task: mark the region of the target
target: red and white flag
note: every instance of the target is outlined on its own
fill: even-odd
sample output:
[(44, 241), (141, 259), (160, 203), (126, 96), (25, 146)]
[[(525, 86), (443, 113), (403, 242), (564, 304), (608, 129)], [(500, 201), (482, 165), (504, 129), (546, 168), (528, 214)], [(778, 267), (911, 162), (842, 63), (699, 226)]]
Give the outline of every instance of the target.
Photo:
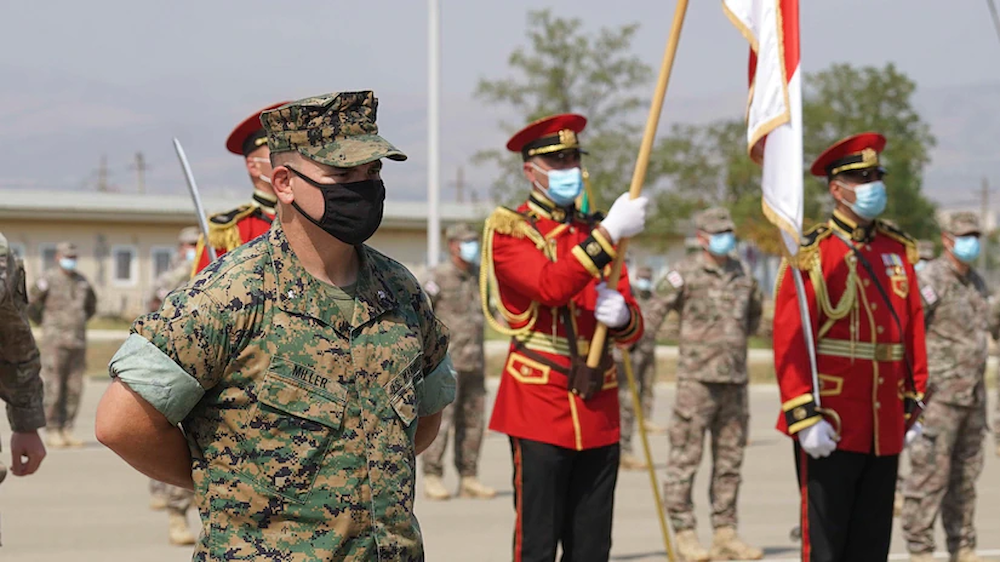
[(799, 22), (799, 0), (723, 0), (724, 11), (749, 42), (751, 48), (749, 66), (750, 93), (747, 114), (749, 155), (754, 161), (762, 165), (763, 211), (768, 220), (780, 228), (789, 256), (797, 253), (801, 231), (803, 211), (803, 152)]

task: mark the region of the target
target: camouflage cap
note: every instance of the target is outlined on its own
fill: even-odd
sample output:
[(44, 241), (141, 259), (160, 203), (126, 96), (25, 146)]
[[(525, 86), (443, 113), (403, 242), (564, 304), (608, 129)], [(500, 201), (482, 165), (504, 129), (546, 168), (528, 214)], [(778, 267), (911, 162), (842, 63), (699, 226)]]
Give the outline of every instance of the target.
[(445, 232), (445, 236), (447, 241), (457, 240), (462, 241), (473, 240), (477, 240), (479, 236), (467, 223), (457, 223), (448, 227)]
[(944, 222), (942, 229), (948, 233), (957, 236), (962, 236), (972, 234), (978, 235), (981, 233), (979, 221), (979, 218), (974, 212), (959, 212), (951, 213)]
[(919, 240), (917, 244), (919, 259), (924, 260), (932, 260), (935, 256), (935, 246), (933, 242), (929, 240)]
[(401, 161), (406, 160), (407, 156), (380, 136), (376, 125), (377, 101), (372, 91), (340, 92), (311, 97), (288, 103), (278, 108), (262, 112), (260, 120), (268, 135), (268, 143), (272, 154), (289, 151), (296, 151), (305, 157), (322, 164), (338, 167), (353, 167), (383, 158)]
[(178, 238), (179, 244), (189, 244), (193, 245), (197, 244), (200, 234), (198, 227), (192, 227), (186, 227), (180, 231)]
[(652, 269), (647, 266), (641, 266), (636, 271), (636, 278), (643, 278), (652, 279)]
[(735, 230), (735, 226), (727, 209), (720, 207), (713, 207), (700, 212), (695, 219), (695, 225), (697, 229), (709, 233), (717, 233)]
[(65, 241), (57, 244), (56, 247), (56, 253), (62, 256), (77, 256), (77, 247), (74, 243)]

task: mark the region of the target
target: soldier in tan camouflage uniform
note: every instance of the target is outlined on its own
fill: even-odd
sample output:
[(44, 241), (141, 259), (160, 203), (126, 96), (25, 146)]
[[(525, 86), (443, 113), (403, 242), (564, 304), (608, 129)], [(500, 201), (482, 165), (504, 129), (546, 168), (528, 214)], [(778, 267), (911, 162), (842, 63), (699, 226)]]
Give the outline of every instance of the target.
[(923, 434), (911, 445), (910, 456), (911, 471), (904, 485), (903, 527), (912, 561), (931, 561), (934, 551), (933, 528), (935, 519), (940, 511), (952, 560), (969, 562), (981, 560), (975, 555), (976, 537), (974, 518), (977, 480), (983, 467), (983, 440), (987, 427), (985, 375), (989, 336), (997, 337), (998, 325), (991, 319), (988, 290), (983, 280), (971, 265), (978, 256), (980, 229), (978, 218), (974, 213), (963, 212), (952, 215), (941, 230), (945, 254), (930, 262), (918, 275), (925, 316), (929, 376), (928, 385), (933, 392), (923, 416)]
[[(670, 308), (678, 312), (681, 324), (677, 393), (669, 433), (671, 444), (665, 486), (665, 504), (675, 530), (680, 555), (688, 561), (758, 559), (764, 555), (760, 549), (747, 545), (736, 535), (737, 517), (736, 510), (741, 468), (747, 437), (749, 415), (747, 389), (747, 349), (749, 336), (756, 332), (762, 315), (762, 296), (746, 264), (731, 256), (735, 249), (734, 225), (726, 208), (711, 208), (696, 215), (697, 236), (703, 250), (679, 263), (659, 285), (658, 292)], [(715, 530), (711, 552), (706, 551), (698, 542), (692, 498), (692, 484), (702, 457), (704, 434), (710, 431), (713, 456), (713, 468), (710, 495), (712, 506), (712, 524)]]
[[(168, 539), (173, 545), (193, 545), (196, 539), (187, 526), (186, 515), (192, 504), (193, 492), (184, 488), (164, 483), (154, 479), (149, 479), (150, 507), (155, 510), (166, 509), (168, 516)], [(148, 300), (150, 312), (156, 312), (171, 292), (189, 282), (194, 263), (199, 235), (197, 227), (187, 227), (180, 232), (178, 240), (178, 250), (168, 269), (159, 275), (155, 281)]]
[(73, 243), (63, 242), (56, 247), (57, 267), (47, 272), (34, 284), (29, 294), (30, 305), (29, 312), (33, 319), (42, 325), (42, 377), (45, 389), (46, 431), (47, 444), (53, 448), (83, 446), (82, 442), (71, 433), (77, 413), (83, 388), (86, 350), (86, 322), (96, 313), (96, 296), (88, 280), (77, 271), (77, 249)]
[(435, 439), (443, 408), (455, 398), (455, 381), (448, 353), (448, 331), (433, 314), (428, 297), (405, 267), (363, 243), (379, 229), (386, 190), (380, 176), (382, 159), (403, 160), (407, 157), (377, 134), (375, 94), (367, 91), (329, 94), (300, 100), (262, 114), (274, 165), (272, 179), (280, 216), (268, 232), (220, 257), (183, 288), (170, 294), (159, 311), (139, 318), (109, 367), (114, 378), (97, 410), (97, 438), (149, 477), (194, 490), (203, 528), (193, 558), (198, 561), (259, 560), (319, 561), (424, 560), (423, 539), (413, 510), (417, 456)]
[(454, 433), (454, 462), (460, 477), (459, 493), (461, 497), (492, 499), (496, 494), (495, 490), (482, 484), (478, 478), (478, 463), (484, 431), (485, 388), (484, 319), (480, 298), (479, 278), (480, 247), (478, 234), (466, 224), (456, 224), (447, 229), (445, 235), (449, 249), (449, 259), (432, 270), (424, 289), (430, 298), (436, 315), (449, 328), (451, 339), (449, 350), (457, 375), (456, 401), (445, 409), (438, 437), (423, 455), (424, 485), (425, 497), (436, 500), (448, 500), (451, 495), (442, 483), (443, 467), (442, 461), (450, 433)]
[[(651, 421), (656, 375), (656, 335), (666, 318), (669, 309), (667, 300), (653, 292), (652, 271), (649, 267), (639, 267), (636, 272), (636, 280), (632, 285), (633, 293), (643, 315), (645, 330), (643, 335), (629, 351), (636, 383), (639, 394), (646, 431), (650, 433), (661, 433), (665, 430)], [(645, 461), (634, 454), (632, 441), (635, 424), (635, 415), (631, 393), (626, 377), (621, 348), (615, 347), (614, 352), (618, 375), (619, 399), (621, 414), (621, 455), (620, 466), (627, 470), (641, 470), (647, 468)]]
[[(0, 400), (6, 403), (6, 412), (13, 434), (10, 439), (11, 461), (11, 472), (17, 476), (26, 476), (35, 472), (47, 453), (37, 431), (45, 425), (43, 402), (43, 385), (39, 375), (40, 367), (39, 353), (26, 314), (27, 298), (24, 272), (9, 248), (6, 238), (0, 233)], [(7, 470), (0, 457), (0, 483), (4, 480)]]

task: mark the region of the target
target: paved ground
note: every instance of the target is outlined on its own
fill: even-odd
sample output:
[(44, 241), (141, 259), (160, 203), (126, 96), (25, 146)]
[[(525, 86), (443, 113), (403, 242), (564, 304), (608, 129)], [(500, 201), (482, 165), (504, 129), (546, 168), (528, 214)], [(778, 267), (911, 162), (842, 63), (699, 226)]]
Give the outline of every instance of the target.
[[(91, 431), (96, 404), (105, 382), (91, 382), (87, 386), (79, 431), (88, 437), (88, 446), (80, 450), (52, 452), (39, 473), (28, 479), (9, 478), (0, 488), (0, 529), (4, 546), (0, 550), (0, 560), (7, 562), (82, 562), (189, 561), (190, 550), (166, 545), (165, 515), (147, 510), (146, 480), (94, 441)], [(789, 441), (771, 429), (777, 405), (776, 390), (769, 386), (755, 386), (752, 392), (752, 442), (747, 454), (741, 503), (742, 533), (748, 540), (765, 548), (769, 560), (795, 560), (796, 545), (788, 539), (788, 531), (796, 522), (797, 497)], [(425, 534), (429, 561), (508, 560), (513, 514), (511, 499), (511, 470), (506, 437), (491, 433), (485, 443), (481, 465), (482, 479), (502, 492), (494, 501), (455, 500), (441, 503), (418, 500), (417, 512)], [(665, 559), (646, 472), (621, 473), (617, 490), (613, 560), (628, 561)], [(979, 488), (980, 499), (977, 520), (980, 531), (980, 550), (995, 560), (1000, 560), (1000, 461), (990, 452)], [(710, 540), (707, 506), (706, 465), (697, 482), (696, 500), (702, 541)], [(658, 387), (654, 421), (667, 423), (672, 386)], [(660, 480), (667, 449), (665, 436), (652, 437)], [(905, 560), (905, 548), (897, 532), (893, 544), (893, 560)], [(5, 419), (0, 421), (0, 431), (6, 446), (9, 432)], [(456, 484), (455, 474), (449, 474), (448, 483)]]

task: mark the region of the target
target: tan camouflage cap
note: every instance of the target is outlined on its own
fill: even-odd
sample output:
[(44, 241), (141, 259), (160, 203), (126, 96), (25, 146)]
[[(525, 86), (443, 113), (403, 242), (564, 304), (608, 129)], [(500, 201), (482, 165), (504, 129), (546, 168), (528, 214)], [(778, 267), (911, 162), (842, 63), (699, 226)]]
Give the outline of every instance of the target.
[(187, 227), (181, 230), (179, 234), (178, 241), (179, 244), (189, 244), (193, 245), (197, 244), (200, 233), (198, 227)]
[(56, 249), (56, 253), (62, 256), (77, 256), (77, 246), (73, 243), (64, 241), (57, 244)]
[(461, 241), (476, 240), (478, 239), (478, 235), (467, 223), (457, 223), (448, 227), (445, 232), (445, 236), (447, 241), (457, 240)]
[(981, 233), (979, 219), (975, 213), (962, 211), (950, 214), (941, 227), (944, 231), (955, 236), (963, 236), (971, 234), (979, 235)]
[(919, 240), (917, 244), (919, 259), (924, 260), (932, 260), (935, 256), (935, 247), (933, 242), (928, 240)]
[(272, 154), (294, 150), (306, 157), (322, 164), (338, 167), (353, 167), (383, 158), (401, 161), (406, 160), (406, 155), (380, 136), (376, 125), (377, 101), (372, 91), (340, 92), (311, 97), (292, 102), (275, 109), (262, 112), (260, 120), (268, 135), (268, 143)]
[(720, 207), (713, 207), (700, 212), (695, 219), (695, 225), (697, 229), (711, 234), (735, 230), (735, 226), (727, 209)]

